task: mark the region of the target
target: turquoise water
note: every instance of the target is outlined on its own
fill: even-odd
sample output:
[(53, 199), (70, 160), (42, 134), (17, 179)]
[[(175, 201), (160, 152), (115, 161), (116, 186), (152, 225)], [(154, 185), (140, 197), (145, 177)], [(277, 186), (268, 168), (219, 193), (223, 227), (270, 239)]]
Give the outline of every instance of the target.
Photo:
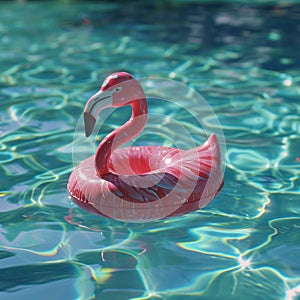
[[(226, 2), (199, 4), (194, 1), (155, 2), (151, 3), (141, 2), (116, 3), (88, 3), (64, 4), (56, 2), (30, 3), (0, 2), (0, 179), (0, 299), (33, 299), (39, 294), (41, 299), (181, 299), (279, 299), (290, 300), (300, 299), (300, 211), (299, 198), (300, 148), (299, 86), (300, 52), (300, 5), (295, 1), (282, 3), (258, 1), (258, 5)], [(92, 215), (72, 204), (66, 189), (68, 177), (73, 168), (72, 149), (73, 135), (87, 98), (95, 92), (106, 75), (116, 70), (125, 70), (139, 77), (157, 76), (177, 80), (193, 88), (203, 96), (219, 118), (226, 141), (226, 161), (225, 184), (219, 196), (204, 209), (181, 217), (147, 223), (130, 224)], [(107, 132), (121, 124), (127, 111), (116, 113), (104, 127)], [(162, 105), (158, 110), (163, 114), (172, 116), (168, 105)], [(164, 139), (147, 137), (149, 143), (164, 143)]]

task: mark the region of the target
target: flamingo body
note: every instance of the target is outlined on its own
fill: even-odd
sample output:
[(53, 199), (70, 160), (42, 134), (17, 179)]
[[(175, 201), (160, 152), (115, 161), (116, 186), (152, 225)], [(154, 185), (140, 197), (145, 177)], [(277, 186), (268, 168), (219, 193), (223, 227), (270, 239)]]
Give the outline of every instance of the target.
[[(117, 142), (114, 149), (111, 146), (113, 139), (121, 139), (112, 133), (112, 137), (108, 137), (100, 145), (95, 155), (88, 158), (80, 163), (74, 170), (69, 178), (68, 189), (71, 196), (79, 206), (89, 211), (106, 217), (129, 221), (135, 221), (159, 219), (184, 214), (205, 206), (218, 194), (223, 184), (223, 175), (221, 169), (221, 156), (218, 141), (214, 134), (202, 145), (190, 150), (184, 150), (159, 146), (138, 146), (123, 148), (117, 147), (124, 142), (125, 136), (122, 141)], [(131, 136), (138, 135), (146, 120), (142, 118), (139, 123), (134, 124), (138, 128), (135, 132), (131, 123), (127, 125), (126, 137), (129, 131)], [(140, 116), (146, 116), (145, 109), (143, 108)], [(133, 122), (133, 117), (127, 123)], [(122, 77), (121, 84), (125, 81)], [(85, 123), (90, 125), (90, 120)]]

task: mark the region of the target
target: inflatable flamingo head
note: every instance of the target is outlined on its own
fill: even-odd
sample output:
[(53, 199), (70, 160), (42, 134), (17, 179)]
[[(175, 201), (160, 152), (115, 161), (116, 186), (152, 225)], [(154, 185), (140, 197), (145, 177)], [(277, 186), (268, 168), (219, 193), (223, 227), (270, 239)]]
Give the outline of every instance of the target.
[(117, 73), (113, 73), (107, 77), (106, 78), (103, 82), (101, 86), (100, 91), (105, 91), (110, 89), (114, 87), (116, 87), (116, 85), (120, 85), (121, 83), (125, 81), (134, 79), (132, 75), (128, 73), (124, 72), (115, 72)]
[(98, 115), (103, 108), (110, 107), (119, 107), (131, 104), (134, 101), (138, 101), (145, 98), (143, 90), (141, 86), (137, 80), (133, 78), (133, 76), (128, 73), (124, 72), (118, 72), (110, 75), (105, 79), (99, 91), (90, 98), (87, 102), (84, 111), (85, 133), (87, 137), (90, 136), (94, 128)]

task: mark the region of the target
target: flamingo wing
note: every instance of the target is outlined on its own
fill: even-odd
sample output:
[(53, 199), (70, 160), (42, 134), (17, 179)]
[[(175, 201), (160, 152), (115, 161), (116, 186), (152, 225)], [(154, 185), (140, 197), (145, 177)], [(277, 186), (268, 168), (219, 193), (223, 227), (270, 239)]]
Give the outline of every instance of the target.
[(170, 194), (182, 202), (187, 201), (195, 201), (201, 199), (203, 192), (205, 197), (209, 195), (216, 194), (222, 181), (221, 171), (219, 173), (220, 152), (218, 143), (215, 135), (212, 135), (204, 144), (196, 148), (189, 150), (183, 150), (165, 147), (149, 147), (151, 146), (123, 148), (117, 150), (111, 155), (110, 165), (111, 173), (105, 175), (104, 179), (112, 183), (115, 188), (113, 191), (117, 196), (125, 200), (138, 203), (158, 201)]

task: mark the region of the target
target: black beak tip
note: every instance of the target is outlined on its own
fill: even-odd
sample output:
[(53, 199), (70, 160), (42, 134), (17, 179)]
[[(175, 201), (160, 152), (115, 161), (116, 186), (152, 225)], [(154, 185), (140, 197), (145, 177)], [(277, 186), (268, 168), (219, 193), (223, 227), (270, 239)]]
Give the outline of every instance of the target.
[(84, 119), (85, 133), (86, 137), (88, 137), (92, 134), (96, 121), (96, 120), (90, 113), (86, 112), (84, 112)]

